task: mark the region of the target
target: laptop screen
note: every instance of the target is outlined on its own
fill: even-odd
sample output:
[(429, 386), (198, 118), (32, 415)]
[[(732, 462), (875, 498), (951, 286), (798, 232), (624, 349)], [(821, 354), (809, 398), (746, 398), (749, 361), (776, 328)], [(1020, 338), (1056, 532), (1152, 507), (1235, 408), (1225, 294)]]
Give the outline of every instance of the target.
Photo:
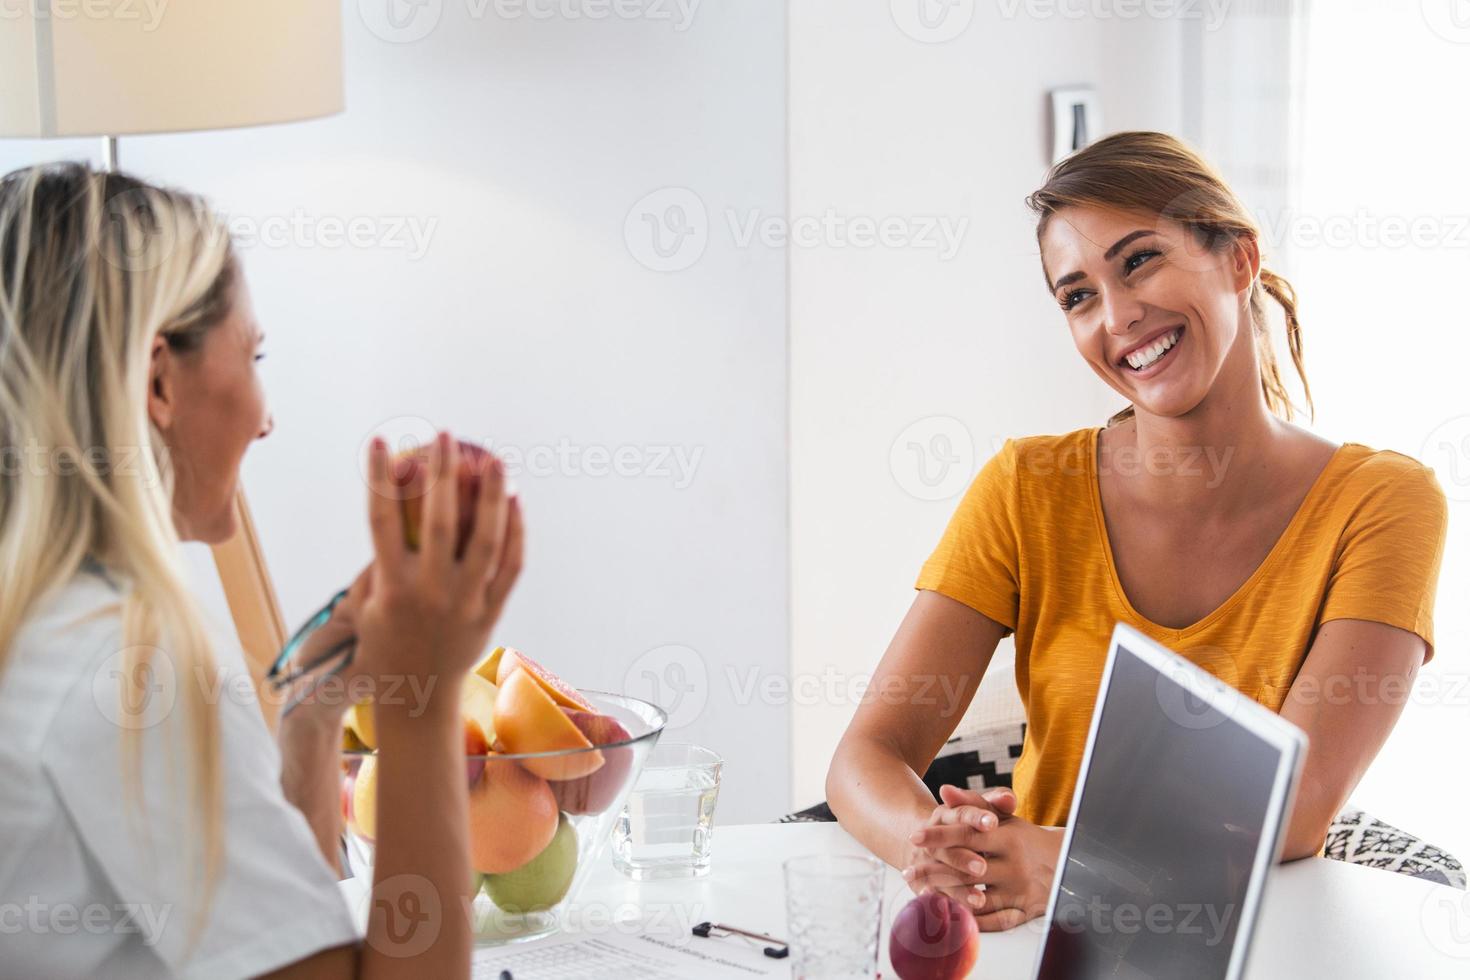
[(1072, 835), (1037, 980), (1073, 980), (1077, 978), (1225, 978), (1279, 766), (1280, 751), (1123, 647), (1118, 650), (1105, 698)]

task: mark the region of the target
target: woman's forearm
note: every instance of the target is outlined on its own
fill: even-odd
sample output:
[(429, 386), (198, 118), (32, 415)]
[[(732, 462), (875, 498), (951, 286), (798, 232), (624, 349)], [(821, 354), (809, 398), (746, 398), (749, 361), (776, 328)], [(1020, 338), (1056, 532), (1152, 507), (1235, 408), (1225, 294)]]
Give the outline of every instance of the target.
[(471, 945), (468, 798), (464, 767), (463, 726), (456, 697), (431, 698), (421, 709), (377, 707), (375, 720), (379, 737), (377, 802), (378, 813), (372, 907), (363, 957), (363, 977), (469, 977)]
[(849, 731), (836, 751), (827, 777), (826, 790), (829, 805), (843, 827), (878, 857), (894, 867), (905, 867), (911, 863), (915, 848), (908, 838), (932, 815), (937, 804), (922, 780), (894, 750)]
[(340, 876), (343, 871), (340, 865), (342, 826), (341, 782), (341, 719), (314, 713), (306, 706), (283, 717), (278, 730), (278, 740), (282, 758), (282, 788), (286, 799), (303, 813), (328, 865)]

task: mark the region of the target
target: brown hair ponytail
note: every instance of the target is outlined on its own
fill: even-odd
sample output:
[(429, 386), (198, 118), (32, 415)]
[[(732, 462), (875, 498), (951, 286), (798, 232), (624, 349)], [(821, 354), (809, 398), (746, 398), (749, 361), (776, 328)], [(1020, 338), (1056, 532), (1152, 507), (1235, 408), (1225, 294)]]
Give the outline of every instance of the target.
[[(1134, 131), (1111, 135), (1065, 158), (1051, 169), (1043, 186), (1027, 197), (1026, 203), (1039, 218), (1037, 233), (1039, 242), (1052, 215), (1065, 207), (1088, 206), (1148, 212), (1190, 228), (1203, 246), (1224, 251), (1243, 237), (1259, 242), (1261, 235), (1258, 225), (1221, 176), (1202, 156), (1174, 136), (1156, 132)], [(1270, 411), (1290, 420), (1295, 410), (1281, 376), (1270, 335), (1263, 297), (1270, 295), (1284, 310), (1287, 347), (1301, 383), (1309, 414), (1315, 413), (1303, 361), (1296, 292), (1285, 278), (1262, 266), (1249, 298), (1262, 390)], [(1134, 414), (1131, 405), (1113, 417), (1114, 423)]]

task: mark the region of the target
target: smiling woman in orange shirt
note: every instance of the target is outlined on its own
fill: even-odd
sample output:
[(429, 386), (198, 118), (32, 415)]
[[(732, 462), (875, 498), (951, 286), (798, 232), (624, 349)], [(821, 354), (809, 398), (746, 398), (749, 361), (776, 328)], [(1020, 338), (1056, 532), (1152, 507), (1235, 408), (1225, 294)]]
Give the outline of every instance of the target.
[[(918, 595), (877, 670), (871, 689), (891, 692), (939, 674), (964, 693), (958, 711), (945, 714), (889, 696), (860, 707), (834, 756), (827, 782), (828, 800), (842, 824), (919, 889), (936, 887), (970, 904), (984, 929), (1006, 929), (1045, 911), (1112, 627), (1119, 620), (1140, 629), (1304, 729), (1311, 743), (1284, 847), (1284, 861), (1321, 853), (1327, 829), (1390, 734), (1420, 665), (1433, 655), (1432, 608), (1446, 530), (1446, 503), (1432, 472), (1408, 457), (1351, 443), (1335, 445), (1291, 423), (1292, 407), (1270, 343), (1265, 298), (1273, 298), (1285, 311), (1287, 344), (1309, 403), (1293, 289), (1261, 265), (1258, 227), (1216, 171), (1186, 145), (1164, 134), (1132, 132), (1106, 138), (1059, 163), (1028, 202), (1037, 214), (1043, 273), (1084, 360), (1130, 404), (1104, 427), (1010, 441), (980, 471), (918, 579)], [(920, 779), (972, 697), (1001, 637), (1015, 634), (1016, 681), (1029, 724), (1010, 790), (975, 793), (946, 786), (938, 806)]]

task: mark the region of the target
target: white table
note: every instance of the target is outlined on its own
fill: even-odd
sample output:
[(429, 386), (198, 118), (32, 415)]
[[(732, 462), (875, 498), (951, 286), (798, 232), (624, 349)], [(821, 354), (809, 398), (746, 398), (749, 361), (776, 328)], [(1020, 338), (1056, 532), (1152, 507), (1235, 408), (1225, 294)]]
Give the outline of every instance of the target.
[[(1257, 930), (1247, 974), (1250, 980), (1315, 978), (1470, 978), (1470, 894), (1381, 870), (1314, 858), (1275, 867)], [(639, 929), (673, 939), (687, 937), (692, 926), (702, 921), (724, 922), (786, 939), (781, 861), (790, 856), (821, 852), (863, 854), (865, 849), (836, 824), (769, 824), (716, 827), (711, 875), (704, 879), (634, 883), (617, 874), (605, 852), (568, 913), (569, 932)], [(1004, 933), (983, 933), (976, 977), (1029, 980), (1042, 933), (1042, 918)], [(913, 896), (896, 871), (888, 870), (880, 967), (886, 977), (894, 977), (887, 956), (887, 935), (893, 913)], [(739, 952), (744, 945), (734, 940), (694, 940), (719, 944), (721, 952)]]

